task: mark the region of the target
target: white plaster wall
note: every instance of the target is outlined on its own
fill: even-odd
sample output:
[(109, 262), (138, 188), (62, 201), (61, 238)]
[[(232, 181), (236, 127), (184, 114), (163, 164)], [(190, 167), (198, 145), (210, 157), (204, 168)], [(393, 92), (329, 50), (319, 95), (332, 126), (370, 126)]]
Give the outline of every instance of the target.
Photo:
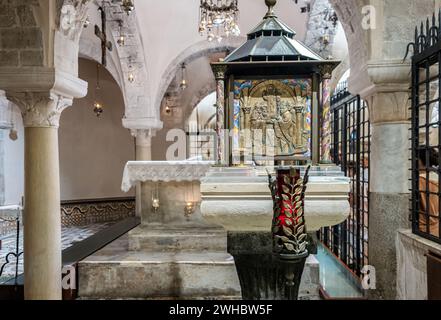
[(18, 138), (16, 141), (12, 141), (9, 137), (9, 130), (3, 130), (4, 140), (4, 171), (5, 193), (5, 205), (16, 204), (20, 204), (24, 193), (24, 131), (23, 124), (20, 112), (18, 108), (14, 106), (13, 119), (14, 126), (18, 134)]
[(121, 122), (124, 112), (124, 101), (120, 90), (117, 84), (108, 72), (101, 72), (100, 80), (101, 88), (99, 96), (104, 104), (104, 112), (101, 117), (97, 118), (93, 111), (93, 105), (96, 82), (96, 63), (80, 58), (79, 71), (79, 77), (89, 82), (89, 92), (86, 98), (75, 100), (74, 105), (63, 112), (59, 133), (60, 155), (61, 197), (64, 200), (93, 199), (116, 197), (125, 197), (134, 193), (125, 194), (120, 189), (123, 171), (126, 161), (135, 160), (135, 153), (134, 140), (129, 131), (123, 128)]
[(193, 111), (191, 115), (188, 119), (188, 127), (193, 128), (192, 133), (198, 127), (203, 129), (216, 113), (216, 92), (212, 92), (201, 101), (196, 107)]

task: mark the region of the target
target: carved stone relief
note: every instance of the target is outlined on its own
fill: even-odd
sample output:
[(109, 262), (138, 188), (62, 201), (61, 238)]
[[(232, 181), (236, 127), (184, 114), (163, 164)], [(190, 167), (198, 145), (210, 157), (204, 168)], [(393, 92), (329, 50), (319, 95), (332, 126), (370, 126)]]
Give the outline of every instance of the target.
[(310, 130), (307, 130), (307, 119), (309, 115), (307, 105), (307, 97), (302, 95), (302, 91), (286, 84), (278, 80), (269, 80), (265, 81), (250, 81), (238, 91), (236, 90), (236, 104), (240, 109), (240, 131), (249, 130), (251, 134), (251, 138), (252, 146), (250, 146), (249, 140), (244, 133), (239, 140), (240, 149), (249, 152), (251, 147), (255, 156), (271, 155), (270, 148), (275, 156), (284, 157), (304, 156), (309, 150)]

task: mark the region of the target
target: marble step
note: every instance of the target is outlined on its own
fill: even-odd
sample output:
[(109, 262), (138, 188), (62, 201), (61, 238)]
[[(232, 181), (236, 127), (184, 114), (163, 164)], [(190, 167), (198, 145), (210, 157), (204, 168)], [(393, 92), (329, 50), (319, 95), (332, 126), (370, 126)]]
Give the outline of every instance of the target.
[(225, 297), (240, 299), (241, 293), (239, 281), (232, 256), (226, 253), (157, 253), (135, 252), (124, 250), (106, 248), (80, 262), (78, 266), (79, 299), (225, 299)]
[(222, 228), (205, 227), (195, 228), (187, 228), (159, 227), (154, 228), (142, 225), (129, 232), (129, 250), (133, 251), (156, 252), (201, 252), (205, 251), (218, 252), (226, 252), (227, 248), (227, 232)]

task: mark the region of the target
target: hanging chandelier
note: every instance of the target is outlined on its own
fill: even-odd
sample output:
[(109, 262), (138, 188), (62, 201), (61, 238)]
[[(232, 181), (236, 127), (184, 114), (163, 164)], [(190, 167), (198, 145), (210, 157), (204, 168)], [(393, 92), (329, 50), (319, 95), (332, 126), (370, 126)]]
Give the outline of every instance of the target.
[(186, 64), (184, 63), (182, 63), (181, 68), (181, 77), (180, 88), (183, 92), (188, 86), (188, 83), (186, 77), (187, 79), (186, 72)]
[(123, 10), (129, 15), (133, 12), (134, 8), (134, 2), (131, 0), (123, 0), (121, 5)]
[(219, 43), (224, 38), (228, 37), (231, 35), (236, 36), (240, 36), (240, 29), (238, 25), (239, 13), (238, 4), (238, 0), (201, 0), (200, 9), (199, 32), (202, 36), (206, 35), (208, 41), (212, 41), (216, 39)]
[(93, 111), (96, 115), (99, 118), (104, 111), (104, 109), (103, 105), (99, 100), (99, 91), (101, 90), (100, 81), (100, 64), (97, 63), (97, 69), (96, 67), (97, 75), (97, 79), (94, 95)]

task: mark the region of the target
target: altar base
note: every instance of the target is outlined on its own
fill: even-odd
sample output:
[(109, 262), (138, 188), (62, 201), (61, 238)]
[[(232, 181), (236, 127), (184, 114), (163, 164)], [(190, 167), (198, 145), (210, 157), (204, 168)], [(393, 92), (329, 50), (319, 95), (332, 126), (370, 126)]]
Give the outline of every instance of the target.
[[(241, 299), (242, 295), (233, 257), (227, 251), (227, 232), (223, 227), (208, 223), (202, 218), (200, 210), (200, 180), (210, 168), (210, 163), (168, 162), (129, 162), (126, 167), (122, 189), (128, 189), (141, 181), (144, 185), (143, 208), (141, 214), (141, 225), (131, 231), (122, 238), (114, 242), (79, 264), (79, 296), (84, 299), (208, 299), (212, 300), (223, 299)], [(186, 206), (191, 203), (191, 210), (186, 210)], [(154, 207), (156, 197), (159, 205)]]

